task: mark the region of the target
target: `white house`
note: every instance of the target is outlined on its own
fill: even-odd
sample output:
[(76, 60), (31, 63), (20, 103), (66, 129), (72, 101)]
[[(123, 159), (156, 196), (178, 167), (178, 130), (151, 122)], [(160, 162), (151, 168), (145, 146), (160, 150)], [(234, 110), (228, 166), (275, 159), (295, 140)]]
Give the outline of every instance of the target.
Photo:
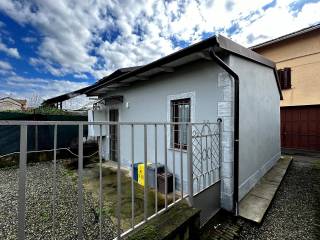
[[(280, 115), (279, 104), (282, 97), (274, 63), (258, 54), (222, 36), (218, 35), (205, 40), (140, 67), (121, 69), (102, 79), (84, 91), (87, 96), (98, 96), (100, 100), (89, 114), (89, 121), (152, 122), (169, 122), (177, 120), (183, 122), (217, 122), (218, 117), (222, 119), (221, 164), (220, 162), (221, 181), (217, 181), (212, 196), (219, 205), (215, 207), (236, 211), (238, 203), (267, 171), (273, 166), (280, 157)], [(121, 164), (130, 166), (131, 160), (129, 130), (120, 132), (120, 160), (113, 150), (114, 129), (103, 129), (104, 142), (103, 146), (104, 158), (122, 162)], [(172, 171), (172, 157), (178, 158), (180, 151), (174, 147), (170, 143), (165, 147), (161, 138), (158, 142), (158, 149), (166, 148), (170, 171)], [(143, 161), (143, 138), (142, 131), (135, 136), (136, 151), (134, 161), (139, 162)], [(148, 147), (148, 161), (153, 161), (154, 147)], [(186, 170), (176, 169), (176, 174), (178, 182), (182, 172), (186, 176)], [(169, 142), (177, 141), (174, 134), (169, 134)], [(99, 131), (93, 127), (90, 132), (99, 136)], [(161, 150), (158, 157), (159, 162), (163, 162), (163, 154)], [(186, 151), (183, 151), (183, 161), (186, 161)], [(182, 183), (187, 185), (187, 178)], [(151, 129), (148, 134), (154, 134)], [(173, 107), (178, 107), (177, 112)]]

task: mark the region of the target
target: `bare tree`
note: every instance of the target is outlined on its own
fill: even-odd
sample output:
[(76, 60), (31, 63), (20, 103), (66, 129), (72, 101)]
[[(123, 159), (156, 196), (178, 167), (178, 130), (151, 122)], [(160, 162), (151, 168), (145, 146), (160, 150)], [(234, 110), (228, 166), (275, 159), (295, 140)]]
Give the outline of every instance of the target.
[(74, 110), (85, 109), (89, 107), (90, 108), (91, 104), (92, 106), (94, 101), (89, 99), (89, 98), (84, 95), (81, 95), (70, 99), (63, 102), (63, 109), (70, 110)]
[(31, 97), (28, 98), (28, 107), (32, 108), (36, 108), (40, 106), (43, 101), (43, 99), (38, 93), (34, 92)]

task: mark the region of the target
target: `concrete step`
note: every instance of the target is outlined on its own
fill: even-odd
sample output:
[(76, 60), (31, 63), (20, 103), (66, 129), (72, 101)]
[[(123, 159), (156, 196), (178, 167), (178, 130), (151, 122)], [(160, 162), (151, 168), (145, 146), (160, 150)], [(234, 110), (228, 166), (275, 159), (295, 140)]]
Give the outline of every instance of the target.
[(262, 220), (275, 195), (277, 190), (279, 187), (292, 160), (292, 157), (283, 157), (265, 174), (257, 185), (240, 201), (239, 208), (239, 216), (240, 216), (246, 219), (260, 224)]

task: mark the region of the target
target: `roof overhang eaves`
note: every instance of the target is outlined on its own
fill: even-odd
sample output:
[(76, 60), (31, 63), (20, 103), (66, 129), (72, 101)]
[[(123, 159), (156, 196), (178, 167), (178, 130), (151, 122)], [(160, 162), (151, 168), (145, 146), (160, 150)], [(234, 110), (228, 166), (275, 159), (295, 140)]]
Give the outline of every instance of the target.
[(275, 64), (268, 59), (244, 47), (221, 35), (217, 35), (183, 49), (143, 66), (130, 68), (120, 69), (123, 73), (114, 77), (108, 76), (102, 79), (93, 85), (87, 88), (83, 93), (89, 96), (96, 96), (100, 94), (102, 88), (107, 90), (110, 85), (123, 81), (128, 83), (137, 81), (138, 80), (148, 80), (149, 77), (162, 72), (167, 72), (165, 68), (172, 67), (178, 67), (192, 60), (196, 60), (201, 58), (208, 59), (205, 53), (209, 48), (214, 47), (222, 51), (225, 51), (231, 54), (234, 54), (260, 64), (273, 68), (281, 100), (282, 98), (282, 94), (278, 78)]
[(84, 94), (89, 88), (93, 86), (93, 85), (87, 87), (79, 89), (75, 91), (60, 95), (46, 100), (42, 103), (44, 105), (48, 105), (56, 103), (65, 101), (80, 95)]
[(201, 42), (192, 45), (186, 48), (180, 50), (169, 55), (154, 61), (148, 64), (133, 70), (133, 71), (124, 74), (110, 80), (94, 86), (87, 91), (86, 94), (92, 96), (92, 92), (96, 89), (103, 86), (132, 77), (138, 77), (142, 74), (146, 72), (151, 71), (155, 68), (160, 68), (166, 66), (168, 63), (173, 62), (192, 54), (193, 53), (200, 52), (207, 48), (212, 47), (217, 44), (216, 37), (217, 36), (213, 36)]
[(217, 39), (218, 45), (218, 47), (226, 51), (231, 53), (250, 60), (259, 64), (269, 67), (273, 69), (279, 94), (280, 96), (280, 100), (283, 100), (283, 97), (279, 80), (276, 67), (276, 64), (272, 61), (253, 51), (240, 45), (225, 37), (221, 35), (218, 35)]
[(276, 66), (274, 62), (251, 50), (242, 46), (227, 38), (221, 35), (218, 35), (217, 39), (218, 45), (218, 47), (233, 54), (243, 57), (255, 62), (266, 66), (271, 68), (275, 68), (275, 66)]

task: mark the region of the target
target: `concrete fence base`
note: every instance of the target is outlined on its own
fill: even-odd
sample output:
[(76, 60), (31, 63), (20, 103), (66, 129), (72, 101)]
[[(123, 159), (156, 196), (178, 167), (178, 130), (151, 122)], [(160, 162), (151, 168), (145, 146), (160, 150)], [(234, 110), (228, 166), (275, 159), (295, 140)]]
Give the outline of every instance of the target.
[(185, 202), (179, 202), (167, 211), (157, 217), (152, 219), (148, 222), (135, 230), (124, 239), (131, 240), (151, 239), (162, 240), (167, 240), (172, 239), (183, 240), (190, 239), (195, 240), (200, 239), (200, 210), (191, 207)]

